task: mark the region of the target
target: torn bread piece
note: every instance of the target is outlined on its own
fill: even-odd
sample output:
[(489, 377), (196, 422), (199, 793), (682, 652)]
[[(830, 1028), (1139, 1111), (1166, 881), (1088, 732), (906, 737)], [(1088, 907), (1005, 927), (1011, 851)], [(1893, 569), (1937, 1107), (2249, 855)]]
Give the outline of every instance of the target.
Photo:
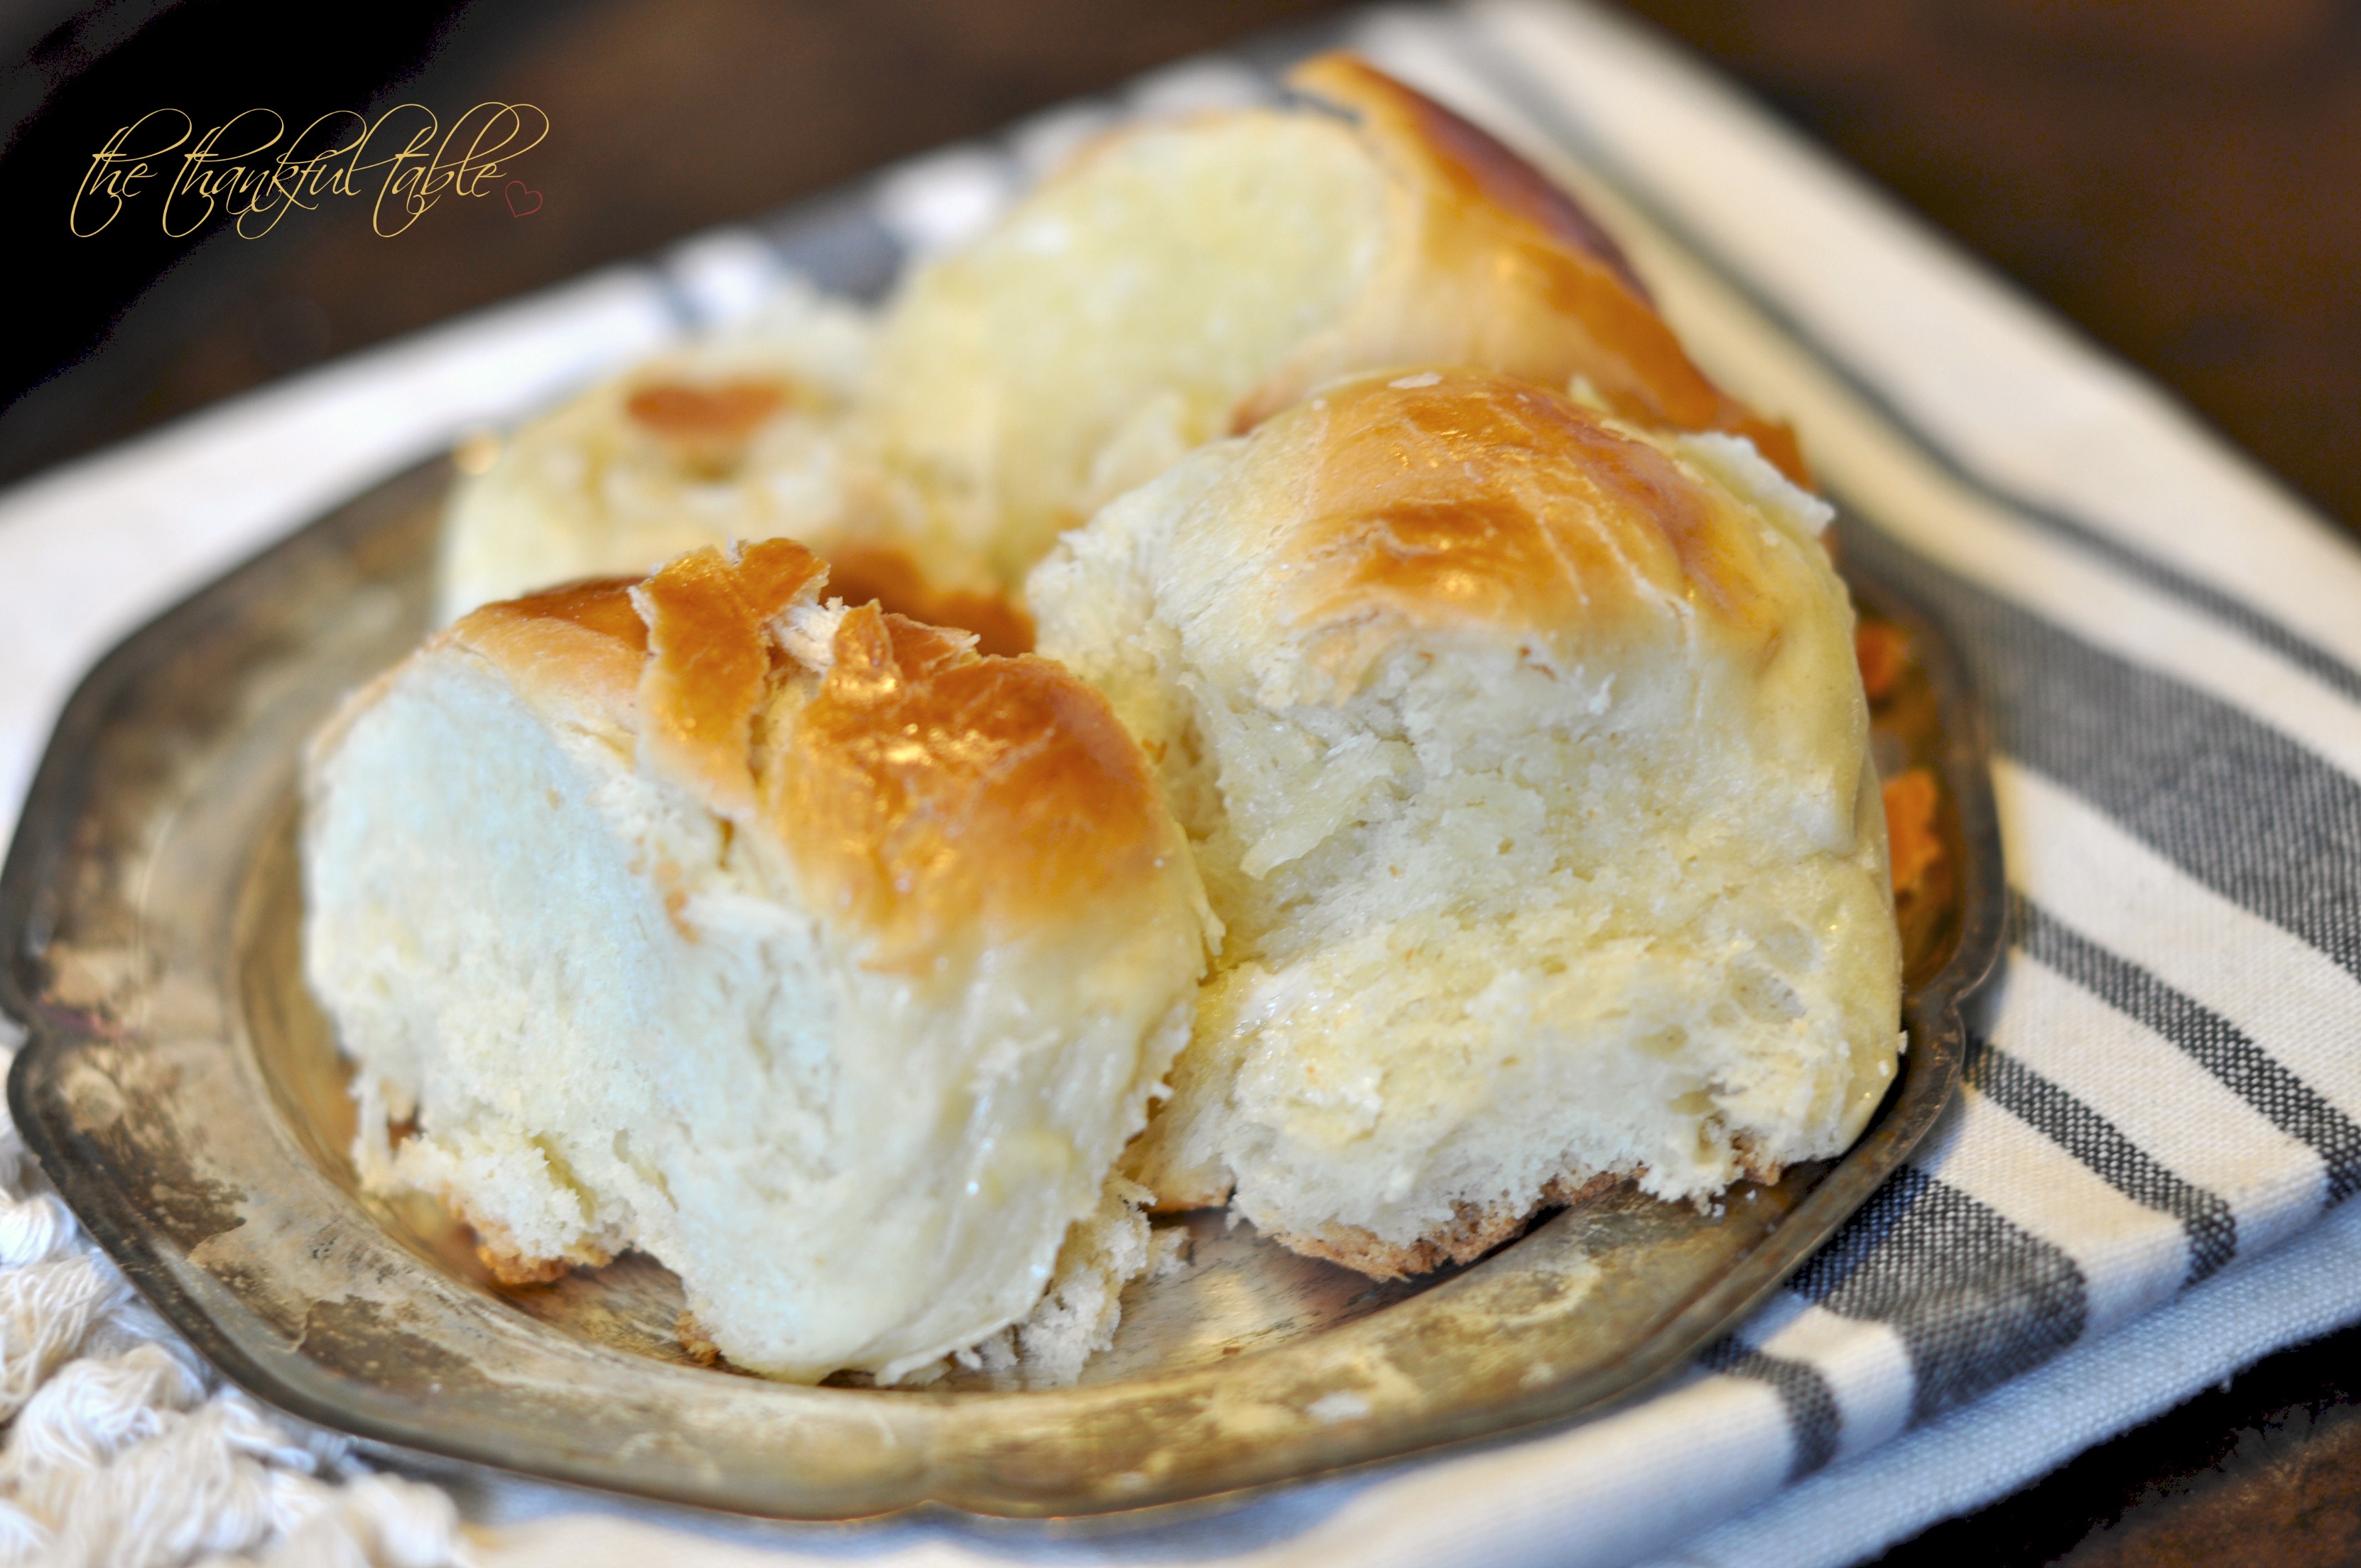
[(1316, 102), (1141, 125), (1107, 135), (1034, 191), (977, 244), (917, 271), (883, 320), (872, 378), (858, 420), (884, 467), (906, 476), (932, 515), (920, 528), (939, 551), (983, 556), (1014, 587), (1063, 530), (1206, 441), (1250, 427), (1332, 376), (1399, 363), (1454, 364), (1503, 371), (1563, 388), (1577, 377), (1617, 415), (1656, 426), (1742, 432), (1793, 475), (1803, 472), (1792, 436), (1723, 393), (1692, 365), (1611, 239), (1563, 192), (1488, 134), (1351, 55), (1329, 53), (1298, 67), (1289, 83)]
[(1111, 1347), (1122, 1320), (1120, 1294), (1128, 1282), (1143, 1277), (1161, 1279), (1183, 1268), (1188, 1233), (1182, 1228), (1152, 1229), (1147, 1216), (1154, 1195), (1117, 1174), (1109, 1179), (1098, 1209), (1071, 1227), (1045, 1295), (1025, 1320), (962, 1352), (942, 1365), (988, 1373), (992, 1386), (1005, 1388), (1055, 1387), (1074, 1384), (1092, 1356)]
[(1891, 1082), (1899, 1040), (1899, 948), (1849, 598), (1817, 537), (1830, 512), (1735, 436), (1657, 434), (1514, 378), (1432, 368), (1334, 383), (1240, 438), (1208, 446), (1066, 537), (1029, 582), (1044, 650), (1100, 688), (1158, 764), (1226, 934), (1167, 1102), (1125, 1163), (1167, 1208), (1224, 1202), (1288, 1245), (1383, 1277), (1469, 1259), (1508, 1237), (1539, 1207), (1629, 1179), (1660, 1198), (1694, 1201), (1849, 1146)]
[(530, 1280), (637, 1246), (679, 1274), (699, 1333), (738, 1366), (804, 1381), (851, 1367), (891, 1380), (1027, 1319), (1075, 1223), (1098, 1212), (1111, 1167), (1187, 1033), (1208, 921), (1193, 866), (1139, 751), (1095, 694), (1046, 660), (978, 656), (970, 636), (822, 600), (826, 566), (795, 543), (690, 552), (642, 582), (593, 582), (475, 610), (350, 701), (310, 751), (303, 845), (306, 973), (357, 1066), (360, 1172), (371, 1190), (433, 1192), (475, 1225), (496, 1273)]

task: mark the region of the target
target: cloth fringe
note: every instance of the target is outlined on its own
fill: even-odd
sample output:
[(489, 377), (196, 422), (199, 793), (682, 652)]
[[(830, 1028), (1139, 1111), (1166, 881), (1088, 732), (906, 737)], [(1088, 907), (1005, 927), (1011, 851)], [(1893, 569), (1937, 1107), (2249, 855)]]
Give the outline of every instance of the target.
[[(155, 1313), (87, 1238), (43, 1179), (0, 1103), (0, 1568), (465, 1568), (470, 1561), (453, 1500), (433, 1486), (370, 1470), (355, 1456), (348, 1440), (293, 1423), (225, 1385)], [(0, 1039), (0, 1068), (13, 1056), (14, 1040)]]

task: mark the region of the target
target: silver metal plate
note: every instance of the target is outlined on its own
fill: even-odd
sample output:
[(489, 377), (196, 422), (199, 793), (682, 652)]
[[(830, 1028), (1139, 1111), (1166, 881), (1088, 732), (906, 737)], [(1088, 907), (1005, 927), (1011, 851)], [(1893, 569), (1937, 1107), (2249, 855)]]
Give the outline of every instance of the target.
[(389, 1204), (359, 1193), (347, 1157), (353, 1113), (330, 1032), (300, 981), (293, 791), (298, 748), (342, 693), (406, 652), (424, 629), (433, 534), (448, 471), (436, 463), (373, 490), (177, 608), (109, 655), (73, 697), (36, 782), (0, 884), (0, 1002), (30, 1030), (8, 1086), (17, 1123), (78, 1215), (164, 1314), (237, 1383), (291, 1412), (370, 1439), (551, 1477), (763, 1515), (843, 1519), (933, 1504), (1004, 1516), (1091, 1513), (1194, 1500), (1581, 1416), (1676, 1370), (1799, 1264), (1892, 1172), (1948, 1099), (1961, 1064), (1960, 997), (1986, 972), (2000, 934), (2000, 871), (1980, 729), (1942, 640), (1872, 583), (1854, 579), (1864, 605), (1904, 621), (1916, 652), (1911, 685), (1881, 708), (1888, 760), (1932, 766), (1943, 783), (1948, 883), (1903, 912), (1908, 957), (1905, 1069), (1869, 1132), (1843, 1159), (1738, 1190), (1711, 1214), (1623, 1193), (1552, 1217), (1474, 1266), (1389, 1286), (1287, 1253), (1212, 1215), (1189, 1216), (1197, 1261), (1185, 1275), (1128, 1291), (1119, 1339), (1072, 1389), (1013, 1393), (948, 1383), (916, 1391), (791, 1387), (693, 1365), (674, 1338), (678, 1282), (638, 1255), (545, 1287), (502, 1290), (485, 1277), (465, 1234), (431, 1204)]

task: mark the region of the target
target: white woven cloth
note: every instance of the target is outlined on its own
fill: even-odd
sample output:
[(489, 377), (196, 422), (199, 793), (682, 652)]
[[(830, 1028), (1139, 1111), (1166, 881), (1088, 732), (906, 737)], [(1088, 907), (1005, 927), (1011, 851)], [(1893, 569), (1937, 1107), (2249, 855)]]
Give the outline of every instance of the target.
[(372, 1474), (339, 1438), (282, 1423), (239, 1392), (225, 1388), (80, 1234), (65, 1206), (46, 1189), (16, 1135), (0, 1113), (0, 1419), (8, 1422), (0, 1455), (0, 1563), (79, 1568), (162, 1568), (251, 1551), (270, 1565), (378, 1563), (389, 1568), (444, 1568), (458, 1545), (456, 1508), (442, 1492), (397, 1476)]
[[(1538, 0), (1383, 15), (1358, 23), (1355, 41), (1528, 150), (1598, 203), (1703, 360), (1741, 392), (1792, 417), (1842, 515), (1844, 547), (1933, 605), (1957, 633), (1993, 715), (2015, 927), (2008, 970), (1980, 1018), (1969, 1087), (1925, 1150), (1772, 1305), (1675, 1387), (1610, 1418), (1525, 1442), (1297, 1487), (1219, 1517), (1142, 1530), (989, 1527), (940, 1520), (826, 1529), (756, 1525), (449, 1469), (466, 1530), (432, 1488), (366, 1473), (348, 1450), (216, 1389), (0, 1148), (14, 1201), (0, 1209), (0, 1410), (19, 1411), (0, 1455), (0, 1560), (170, 1563), (223, 1551), (324, 1563), (856, 1563), (1842, 1564), (2012, 1488), (2268, 1353), (2361, 1315), (2361, 555), (2195, 422), (1672, 49), (1597, 12)], [(0, 626), (0, 806), (10, 811), (74, 674), (132, 624), (314, 512), (483, 421), (507, 417), (693, 323), (743, 310), (782, 258), (742, 234), (458, 323), (246, 398), (0, 496), (0, 568), (15, 618)], [(1087, 105), (886, 181), (873, 215), (908, 244), (940, 243), (986, 215), (1045, 148), (1127, 105)], [(1268, 79), (1214, 60), (1148, 84), (1130, 104), (1256, 94)]]

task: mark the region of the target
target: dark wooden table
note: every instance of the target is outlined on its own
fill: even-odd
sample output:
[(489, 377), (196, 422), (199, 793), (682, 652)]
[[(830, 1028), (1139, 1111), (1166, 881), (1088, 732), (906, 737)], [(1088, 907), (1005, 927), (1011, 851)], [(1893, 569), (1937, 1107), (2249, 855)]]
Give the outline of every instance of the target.
[[(794, 198), (1189, 52), (1330, 9), (1235, 0), (876, 1), (859, 6), (745, 0), (521, 0), (344, 7), (330, 36), (316, 7), (273, 0), (120, 0), (76, 14), (65, 0), (27, 0), (0, 13), (0, 187), (15, 260), (43, 281), (17, 291), (0, 346), (0, 481), (20, 477), (309, 364)], [(1752, 6), (1629, 0), (2103, 342), (2157, 378), (2341, 524), (2361, 527), (2361, 5), (2332, 0), (2151, 0), (2144, 5), (2015, 0), (1791, 0)], [(2361, 1330), (2283, 1353), (2020, 1493), (1892, 1551), (1886, 1563), (2343, 1563), (2361, 1561)], [(418, 100), (448, 115), (488, 97), (539, 104), (555, 128), (530, 165), (545, 206), (522, 222), (497, 201), (447, 203), (394, 241), (336, 204), (259, 238), (177, 242), (145, 228), (81, 242), (65, 235), (62, 208), (91, 153), (126, 113), (175, 103), (206, 124), (260, 103), (300, 119), (326, 109)]]

